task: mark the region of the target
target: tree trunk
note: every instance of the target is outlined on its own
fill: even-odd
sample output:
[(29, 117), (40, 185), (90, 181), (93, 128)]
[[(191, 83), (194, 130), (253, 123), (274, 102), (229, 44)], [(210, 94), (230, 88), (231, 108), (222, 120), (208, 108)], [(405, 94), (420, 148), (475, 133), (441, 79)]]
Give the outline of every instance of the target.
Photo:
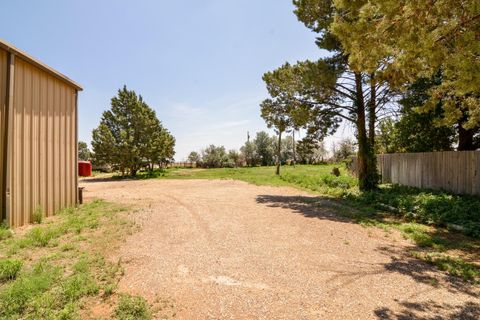
[(358, 138), (358, 171), (359, 187), (361, 191), (370, 190), (376, 188), (378, 179), (377, 178), (376, 166), (374, 154), (371, 150), (367, 136), (366, 123), (365, 103), (363, 95), (362, 81), (362, 77), (361, 73), (357, 72), (355, 73), (356, 95), (356, 100), (355, 102), (357, 110), (357, 122), (356, 122)]
[(372, 73), (370, 76), (371, 83), (370, 84), (370, 98), (368, 107), (369, 127), (369, 132), (368, 134), (369, 138), (368, 138), (371, 150), (375, 150), (375, 135), (376, 113), (376, 85), (375, 74)]
[(476, 150), (474, 143), (474, 138), (475, 130), (473, 129), (467, 129), (463, 128), (462, 123), (460, 123), (458, 128), (458, 132), (459, 138), (457, 151), (465, 151)]
[(276, 174), (277, 175), (281, 174), (280, 173), (280, 166), (281, 148), (281, 136), (282, 132), (280, 131), (279, 130), (278, 139), (277, 156)]
[(132, 177), (136, 177), (137, 173), (137, 168), (133, 167), (130, 169), (130, 174)]

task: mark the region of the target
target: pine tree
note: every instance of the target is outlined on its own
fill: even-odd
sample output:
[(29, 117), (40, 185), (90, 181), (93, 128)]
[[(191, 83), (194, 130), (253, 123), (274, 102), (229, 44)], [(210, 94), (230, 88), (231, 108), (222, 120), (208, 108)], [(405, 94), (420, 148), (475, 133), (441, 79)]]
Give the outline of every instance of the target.
[(163, 128), (154, 111), (144, 102), (142, 97), (124, 87), (111, 100), (111, 109), (104, 112), (99, 127), (93, 131), (93, 139), (92, 144), (96, 161), (102, 164), (109, 164), (119, 169), (123, 174), (127, 172), (134, 177), (143, 166), (148, 166), (153, 170), (153, 165), (172, 158), (174, 154), (175, 139)]

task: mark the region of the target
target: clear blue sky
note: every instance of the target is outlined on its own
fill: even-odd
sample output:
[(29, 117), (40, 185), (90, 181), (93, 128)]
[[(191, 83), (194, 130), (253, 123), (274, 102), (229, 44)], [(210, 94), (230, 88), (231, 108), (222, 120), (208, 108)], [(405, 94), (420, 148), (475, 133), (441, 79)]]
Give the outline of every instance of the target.
[(247, 130), (253, 133), (267, 128), (259, 115), (259, 103), (268, 96), (261, 75), (288, 61), (293, 63), (299, 60), (319, 58), (322, 53), (314, 43), (315, 35), (297, 21), (291, 0), (199, 0), (154, 1), (84, 0), (80, 1), (48, 0), (36, 1), (2, 0), (2, 16), (0, 20), (0, 37), (32, 55), (78, 82), (85, 88), (79, 98), (79, 139), (90, 142), (92, 129), (97, 126), (103, 111), (109, 108), (110, 99), (123, 84), (142, 95), (148, 104), (155, 109), (159, 118), (177, 139), (176, 160), (183, 160), (191, 150), (199, 150), (210, 143), (237, 149), (245, 142)]

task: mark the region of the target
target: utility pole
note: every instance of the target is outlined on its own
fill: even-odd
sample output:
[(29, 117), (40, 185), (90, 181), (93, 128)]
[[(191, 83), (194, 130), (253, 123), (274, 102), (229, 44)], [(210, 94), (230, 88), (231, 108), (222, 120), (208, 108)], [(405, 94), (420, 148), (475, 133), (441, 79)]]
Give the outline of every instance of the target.
[(292, 131), (293, 141), (293, 165), (295, 168), (296, 162), (296, 151), (295, 134), (295, 129), (294, 127)]

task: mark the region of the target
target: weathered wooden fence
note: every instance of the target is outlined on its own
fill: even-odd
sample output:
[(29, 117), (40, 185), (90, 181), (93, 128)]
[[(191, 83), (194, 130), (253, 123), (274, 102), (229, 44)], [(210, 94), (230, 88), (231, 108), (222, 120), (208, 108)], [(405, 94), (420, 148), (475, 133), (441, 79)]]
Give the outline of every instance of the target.
[[(420, 188), (439, 189), (460, 194), (467, 194), (480, 195), (480, 151), (451, 151), (447, 152), (413, 153), (382, 154), (377, 156), (378, 162), (378, 168), (382, 178), (382, 183), (390, 183), (416, 187)], [(356, 172), (356, 159), (353, 159), (352, 170)]]

